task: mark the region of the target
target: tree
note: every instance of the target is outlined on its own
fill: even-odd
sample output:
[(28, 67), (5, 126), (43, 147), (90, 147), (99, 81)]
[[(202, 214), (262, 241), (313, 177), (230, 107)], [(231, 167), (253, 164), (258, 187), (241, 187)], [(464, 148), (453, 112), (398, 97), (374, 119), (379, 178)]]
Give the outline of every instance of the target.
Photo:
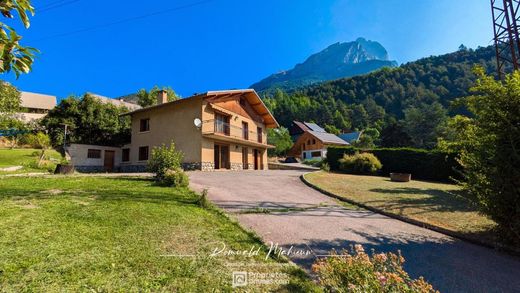
[(160, 91), (163, 90), (167, 92), (168, 101), (172, 101), (177, 100), (181, 97), (170, 87), (163, 87), (161, 88), (157, 86), (154, 86), (149, 92), (145, 89), (143, 89), (139, 90), (137, 94), (138, 98), (138, 104), (143, 107), (153, 106), (153, 105), (157, 104), (157, 98)]
[(474, 95), (466, 98), (467, 107), (474, 117), (471, 121), (468, 134), (465, 139), (461, 141), (462, 147), (460, 158), (460, 162), (464, 169), (464, 179), (463, 186), (467, 192), (478, 205), (483, 213), (487, 215), (497, 223), (502, 236), (516, 246), (520, 245), (520, 73), (516, 72), (506, 77), (505, 82), (497, 81), (492, 77), (485, 74), (483, 68), (476, 68), (475, 72), (478, 79), (472, 90)]
[(469, 135), (471, 139), (473, 135), (472, 126), (473, 122), (471, 118), (461, 115), (457, 115), (450, 118), (446, 121), (446, 125), (443, 130), (438, 139), (437, 146), (438, 149), (443, 151), (460, 153), (462, 146), (467, 140)]
[(276, 149), (268, 149), (268, 154), (270, 157), (279, 156), (285, 156), (291, 148), (293, 144), (291, 137), (287, 128), (281, 127), (282, 128), (270, 129), (268, 130), (267, 137), (268, 144), (274, 145)]
[(48, 114), (42, 121), (42, 125), (44, 125), (50, 134), (53, 146), (59, 146), (63, 144), (64, 132), (64, 125), (66, 124), (68, 128), (67, 136), (68, 142), (75, 143), (102, 145), (121, 145), (129, 141), (130, 137), (130, 120), (128, 116), (119, 116), (129, 110), (124, 107), (118, 107), (109, 103), (104, 103), (97, 98), (86, 93), (82, 98), (72, 96), (62, 100), (58, 106), (51, 110)]
[(4, 115), (13, 113), (19, 111), (21, 103), (21, 95), (17, 88), (6, 82), (0, 81), (0, 115)]
[(50, 137), (46, 134), (42, 132), (39, 132), (35, 134), (29, 134), (27, 137), (27, 141), (32, 147), (37, 149), (41, 149), (41, 152), (38, 163), (38, 167), (40, 167), (42, 162), (44, 159), (46, 150), (50, 149), (51, 147), (51, 142)]
[(380, 133), (377, 129), (373, 128), (367, 128), (367, 129), (363, 131), (358, 141), (352, 144), (356, 147), (363, 149), (371, 149), (376, 147), (376, 143), (380, 137)]
[(446, 111), (440, 103), (435, 102), (430, 105), (423, 103), (417, 107), (413, 106), (404, 110), (405, 116), (404, 123), (405, 131), (410, 137), (415, 147), (431, 149), (436, 146), (438, 134), (442, 131), (441, 127), (446, 119), (447, 115)]
[(380, 145), (382, 147), (392, 148), (393, 147), (406, 147), (412, 145), (411, 139), (407, 133), (406, 133), (402, 124), (394, 120), (388, 122), (381, 132)]
[(337, 135), (341, 133), (341, 132), (336, 126), (332, 125), (325, 125), (324, 128), (326, 132)]
[[(34, 59), (34, 55), (38, 52), (35, 48), (27, 47), (20, 45), (21, 36), (17, 34), (14, 29), (2, 22), (0, 22), (0, 73), (10, 72), (12, 69), (18, 78), (20, 74), (30, 72)], [(30, 27), (29, 15), (34, 15), (34, 9), (31, 5), (30, 0), (4, 0), (0, 2), (0, 13), (7, 18), (14, 18), (15, 11), (26, 29)]]

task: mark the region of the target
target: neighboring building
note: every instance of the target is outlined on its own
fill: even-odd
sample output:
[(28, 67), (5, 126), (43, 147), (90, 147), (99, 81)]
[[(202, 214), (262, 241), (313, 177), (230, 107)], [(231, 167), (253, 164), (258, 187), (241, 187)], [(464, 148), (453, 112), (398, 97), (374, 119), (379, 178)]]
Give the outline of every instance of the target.
[(48, 112), (56, 106), (57, 102), (56, 97), (54, 96), (22, 91), (21, 94), (21, 103), (22, 111), (15, 115), (20, 119), (26, 122), (30, 122), (30, 121), (43, 118)]
[(293, 143), (297, 141), (297, 139), (307, 131), (308, 131), (312, 130), (310, 128), (306, 126), (304, 122), (295, 121), (294, 120), (292, 124), (289, 128), (289, 133), (293, 142)]
[(91, 160), (87, 163), (97, 164), (97, 169), (106, 169), (110, 166), (117, 170), (128, 172), (145, 170), (153, 148), (164, 144), (168, 146), (171, 142), (175, 143), (176, 149), (181, 151), (184, 156), (183, 167), (186, 169), (207, 170), (225, 169), (238, 170), (247, 169), (262, 170), (267, 169), (267, 149), (271, 147), (267, 143), (267, 128), (278, 128), (278, 123), (266, 107), (254, 90), (230, 90), (228, 91), (213, 91), (174, 101), (168, 103), (166, 92), (160, 91), (158, 98), (158, 104), (153, 106), (135, 110), (125, 114), (131, 116), (132, 126), (131, 143), (122, 147), (120, 151), (92, 146), (75, 147), (74, 151), (82, 153), (78, 155), (71, 152), (72, 157), (80, 157), (75, 163), (76, 166), (84, 165), (89, 151), (98, 149), (103, 153), (114, 151), (115, 158), (107, 159), (106, 155), (96, 156), (96, 161)]
[(342, 134), (339, 134), (338, 137), (347, 142), (350, 144), (352, 144), (358, 142), (363, 132), (364, 131), (360, 131), (358, 132), (354, 132)]
[(86, 93), (88, 94), (99, 99), (101, 102), (105, 103), (109, 103), (114, 105), (118, 107), (125, 107), (129, 110), (132, 111), (143, 108), (139, 105), (134, 103), (127, 102), (121, 98), (115, 99), (107, 97), (92, 93)]
[[(292, 148), (288, 153), (289, 156), (298, 157), (302, 158), (304, 160), (318, 158), (325, 158), (327, 153), (327, 148), (330, 146), (342, 146), (350, 144), (333, 134), (328, 133), (322, 128), (316, 124), (312, 123), (294, 121), (291, 129), (293, 129), (293, 135), (297, 135), (297, 138)], [(306, 129), (302, 133), (298, 135), (298, 131)]]
[(75, 144), (70, 144), (66, 149), (66, 157), (75, 168), (77, 171), (84, 172), (110, 172), (116, 170), (118, 165), (120, 165), (122, 156), (120, 147), (111, 147), (95, 145)]
[(326, 134), (326, 130), (314, 123), (306, 122), (293, 121), (292, 125), (289, 128), (289, 133), (293, 142), (296, 142), (301, 135), (308, 131), (325, 132)]

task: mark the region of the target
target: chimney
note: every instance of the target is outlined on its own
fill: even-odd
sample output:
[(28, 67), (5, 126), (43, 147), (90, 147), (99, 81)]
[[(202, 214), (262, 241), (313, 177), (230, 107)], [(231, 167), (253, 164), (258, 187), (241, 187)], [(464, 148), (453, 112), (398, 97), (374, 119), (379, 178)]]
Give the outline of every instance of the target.
[(168, 101), (168, 96), (166, 91), (164, 90), (160, 90), (158, 93), (157, 100), (157, 104), (161, 104), (169, 102)]

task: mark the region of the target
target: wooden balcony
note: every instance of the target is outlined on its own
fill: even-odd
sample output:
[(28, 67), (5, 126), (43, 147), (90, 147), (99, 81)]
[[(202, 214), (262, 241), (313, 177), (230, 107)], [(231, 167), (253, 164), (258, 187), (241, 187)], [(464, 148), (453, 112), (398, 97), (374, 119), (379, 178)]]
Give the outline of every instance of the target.
[(254, 147), (263, 148), (274, 148), (274, 146), (268, 145), (266, 141), (260, 133), (253, 131), (248, 130), (248, 129), (232, 125), (228, 123), (218, 120), (211, 119), (209, 120), (203, 121), (202, 128), (202, 136), (224, 142), (235, 143)]

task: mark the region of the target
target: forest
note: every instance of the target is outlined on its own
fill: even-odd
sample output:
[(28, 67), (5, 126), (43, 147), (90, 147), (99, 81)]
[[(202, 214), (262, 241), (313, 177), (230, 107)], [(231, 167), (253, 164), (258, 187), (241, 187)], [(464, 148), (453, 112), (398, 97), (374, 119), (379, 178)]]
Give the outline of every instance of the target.
[(455, 102), (459, 98), (470, 96), (470, 90), (477, 78), (473, 71), (477, 67), (481, 67), (488, 73), (492, 73), (496, 70), (495, 47), (480, 47), (474, 50), (461, 45), (456, 52), (439, 56), (434, 56), (407, 63), (395, 68), (384, 68), (370, 74), (326, 82), (305, 87), (289, 92), (277, 91), (273, 94), (263, 94), (264, 100), (282, 126), (288, 127), (293, 120), (317, 122), (333, 133), (372, 129), (378, 134), (373, 139), (377, 145), (388, 147), (408, 146), (426, 148), (434, 148), (439, 138), (443, 136), (450, 119), (458, 114), (467, 114), (466, 109)]

